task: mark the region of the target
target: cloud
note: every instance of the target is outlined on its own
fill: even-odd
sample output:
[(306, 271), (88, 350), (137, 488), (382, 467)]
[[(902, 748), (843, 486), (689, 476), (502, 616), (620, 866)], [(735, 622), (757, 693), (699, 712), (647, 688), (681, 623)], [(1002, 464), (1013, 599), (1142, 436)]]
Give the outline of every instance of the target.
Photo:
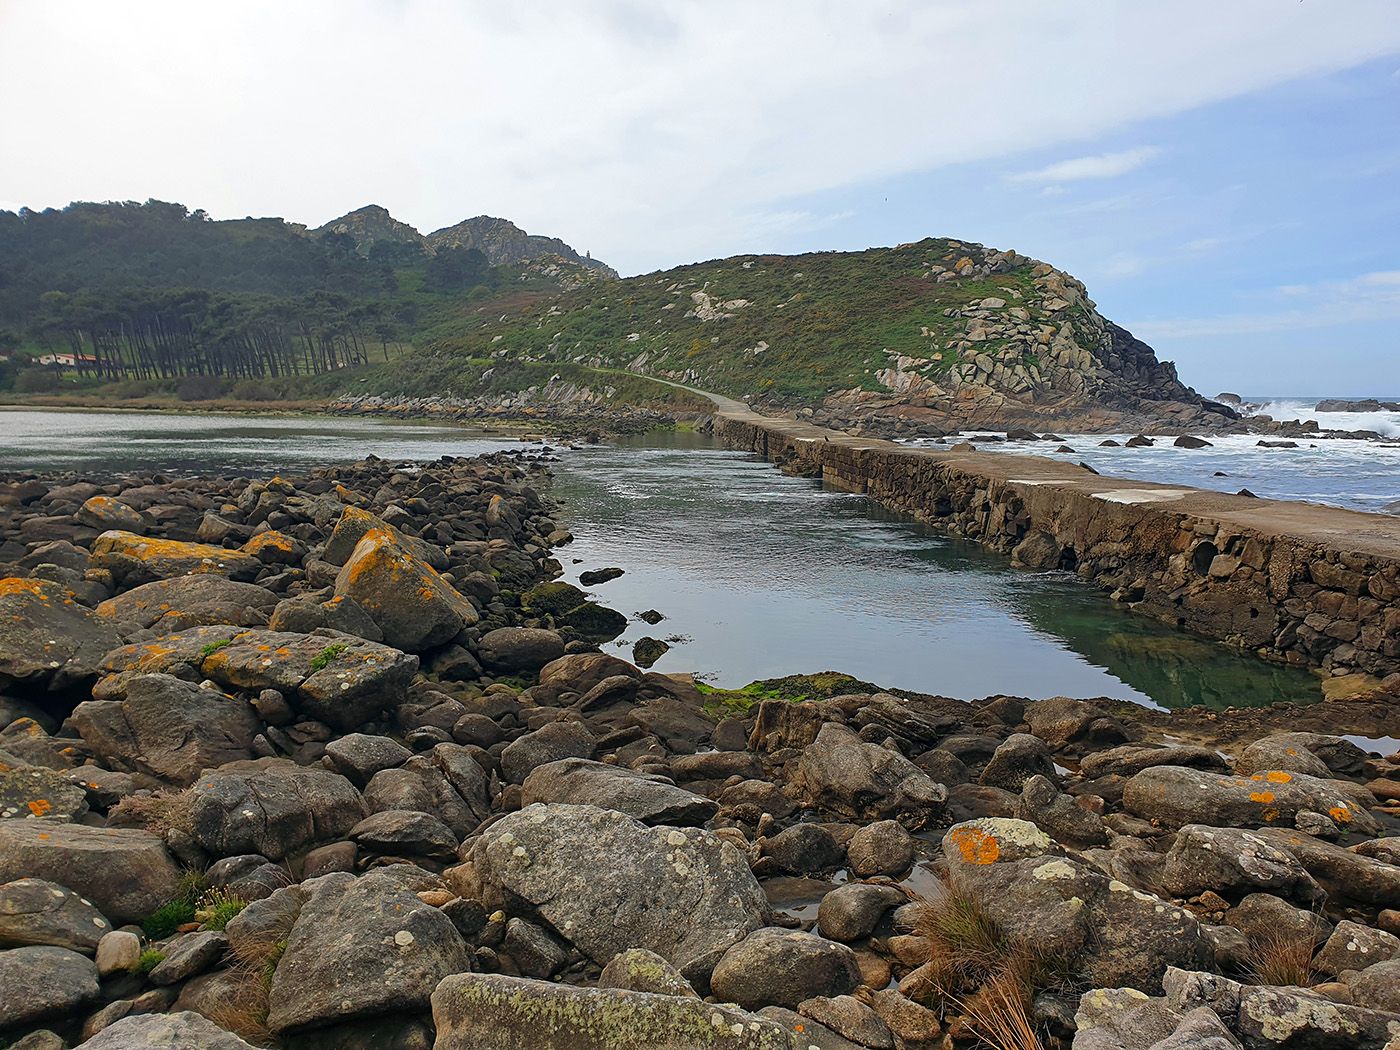
[[(834, 0), (716, 0), (658, 5), (631, 0), (540, 0), (530, 3), (345, 0), (146, 0), (118, 5), (104, 0), (0, 0), (0, 86), (8, 141), (0, 192), (37, 208), (76, 200), (170, 198), (222, 217), (277, 214), (314, 225), (372, 200), (424, 231), (485, 211), (566, 240), (629, 273), (695, 258), (790, 247), (795, 238), (783, 223), (751, 225), (751, 216), (822, 210), (809, 198), (897, 177), (1069, 147), (1133, 125), (1400, 51), (1400, 25), (1390, 0), (1278, 5), (1277, 0), (1179, 0), (1171, 4), (1105, 4), (1100, 0), (877, 0), (857, 5)], [(1062, 162), (1060, 175), (1106, 174), (1135, 160), (1111, 154)], [(975, 81), (975, 106), (950, 103), (949, 69)], [(1053, 56), (1131, 54), (1133, 61), (1112, 65), (1056, 60)]]
[(1118, 177), (1136, 170), (1161, 153), (1160, 148), (1148, 146), (1122, 151), (1075, 158), (1058, 162), (1039, 169), (1009, 175), (1009, 181), (1055, 184), (1082, 180)]
[(1205, 317), (1140, 322), (1132, 326), (1139, 338), (1160, 339), (1241, 335), (1325, 328), (1346, 324), (1400, 319), (1400, 270), (1365, 272), (1349, 279), (1303, 284), (1284, 285), (1274, 289), (1268, 297), (1275, 300), (1275, 309)]

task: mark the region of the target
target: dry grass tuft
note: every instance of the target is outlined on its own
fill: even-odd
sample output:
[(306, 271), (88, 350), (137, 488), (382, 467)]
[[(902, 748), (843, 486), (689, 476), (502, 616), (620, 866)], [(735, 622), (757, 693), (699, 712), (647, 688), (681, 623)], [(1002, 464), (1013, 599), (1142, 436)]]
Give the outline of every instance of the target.
[(968, 1031), (994, 1050), (1045, 1050), (1033, 1018), (1031, 1004), (1034, 989), (1029, 984), (1029, 968), (1035, 965), (1032, 959), (1019, 960), (1013, 955), (1000, 969), (987, 979), (975, 994), (958, 1000), (959, 1005), (966, 1015)]
[(163, 837), (174, 829), (190, 834), (193, 830), (193, 808), (196, 796), (193, 789), (188, 788), (179, 791), (163, 790), (148, 794), (129, 795), (119, 800), (110, 810), (109, 816), (117, 819), (119, 827), (130, 820), (146, 830)]
[(1252, 939), (1246, 958), (1244, 972), (1249, 982), (1260, 985), (1310, 987), (1319, 976), (1312, 963), (1316, 944), (1312, 931), (1274, 930)]

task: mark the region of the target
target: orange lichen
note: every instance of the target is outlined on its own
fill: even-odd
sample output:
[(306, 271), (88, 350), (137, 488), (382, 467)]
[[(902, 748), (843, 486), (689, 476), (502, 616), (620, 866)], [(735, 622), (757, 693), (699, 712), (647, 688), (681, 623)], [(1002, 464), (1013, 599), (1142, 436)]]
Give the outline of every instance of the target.
[(1274, 803), (1275, 799), (1274, 793), (1269, 791), (1258, 791), (1250, 794), (1250, 800), (1257, 803), (1264, 804)]
[(48, 601), (49, 596), (46, 592), (46, 582), (41, 580), (15, 577), (0, 579), (0, 597), (5, 597), (13, 595), (27, 595)]
[(1291, 774), (1280, 771), (1269, 771), (1264, 773), (1255, 774), (1250, 778), (1255, 781), (1266, 781), (1272, 783), (1287, 783), (1291, 782), (1293, 778)]
[(1336, 823), (1350, 823), (1353, 819), (1348, 807), (1344, 804), (1338, 804), (1328, 810), (1329, 815)]
[(976, 827), (956, 828), (948, 837), (957, 848), (963, 860), (968, 863), (982, 865), (995, 863), (1000, 858), (1000, 845), (995, 836)]
[(52, 807), (51, 803), (45, 799), (38, 799), (27, 802), (27, 807), (35, 817), (44, 817), (51, 811)]

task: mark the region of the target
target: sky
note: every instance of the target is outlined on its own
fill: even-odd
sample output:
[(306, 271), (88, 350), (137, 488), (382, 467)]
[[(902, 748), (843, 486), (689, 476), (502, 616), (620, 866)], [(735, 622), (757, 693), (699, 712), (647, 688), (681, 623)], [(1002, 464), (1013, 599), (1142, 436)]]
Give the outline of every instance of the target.
[(629, 274), (741, 253), (847, 250), (950, 235), (1042, 258), (1082, 279), (1103, 313), (1149, 342), (1203, 393), (1400, 395), (1400, 11), (1395, 0), (1056, 0), (532, 0), (528, 3), (427, 0), (124, 0), (0, 0), (0, 209), (60, 207), (72, 200), (174, 200), (221, 218), (275, 215), (314, 226), (370, 202), (426, 232), (481, 213), (505, 216), (529, 231), (556, 236)]

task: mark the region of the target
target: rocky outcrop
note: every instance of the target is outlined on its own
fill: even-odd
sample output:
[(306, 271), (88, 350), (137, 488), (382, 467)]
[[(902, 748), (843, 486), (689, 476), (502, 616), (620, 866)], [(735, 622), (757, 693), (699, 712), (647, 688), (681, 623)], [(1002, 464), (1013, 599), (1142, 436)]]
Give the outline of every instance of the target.
[(582, 255), (558, 238), (527, 234), (508, 220), (481, 215), (435, 231), (427, 236), (427, 243), (432, 249), (455, 248), (480, 251), (491, 265), (529, 262), (555, 256), (588, 268), (605, 277), (618, 278), (616, 271), (588, 255)]

